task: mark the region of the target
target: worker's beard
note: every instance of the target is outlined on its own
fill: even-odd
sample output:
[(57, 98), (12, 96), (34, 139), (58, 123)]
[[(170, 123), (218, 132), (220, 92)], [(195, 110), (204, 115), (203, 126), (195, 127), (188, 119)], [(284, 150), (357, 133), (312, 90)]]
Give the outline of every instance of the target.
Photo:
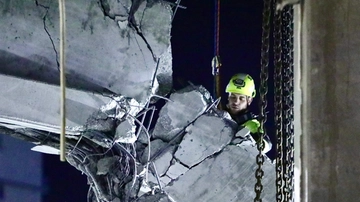
[(242, 113), (244, 113), (246, 110), (246, 108), (243, 109), (238, 106), (232, 106), (228, 104), (225, 106), (227, 106), (228, 112), (232, 115), (236, 115)]

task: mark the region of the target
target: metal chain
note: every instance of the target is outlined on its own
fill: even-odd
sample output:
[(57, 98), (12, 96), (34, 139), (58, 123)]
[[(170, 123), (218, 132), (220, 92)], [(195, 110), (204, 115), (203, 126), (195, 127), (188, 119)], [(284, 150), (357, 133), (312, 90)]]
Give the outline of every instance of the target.
[(269, 49), (270, 26), (271, 10), (271, 4), (272, 0), (263, 0), (264, 4), (262, 16), (262, 35), (261, 58), (261, 65), (260, 82), (260, 86), (259, 90), (260, 98), (259, 104), (261, 120), (260, 121), (259, 135), (260, 137), (258, 141), (257, 148), (259, 152), (256, 158), (256, 162), (258, 166), (257, 170), (255, 171), (256, 183), (254, 189), (255, 189), (256, 197), (254, 198), (254, 202), (262, 202), (261, 195), (263, 190), (263, 186), (261, 181), (264, 175), (264, 170), (263, 172), (262, 166), (264, 162), (264, 157), (262, 153), (263, 147), (264, 147), (263, 142), (263, 138), (266, 134), (266, 130), (264, 124), (267, 120), (267, 116), (266, 112), (267, 102), (266, 95), (267, 97), (268, 88), (267, 84), (268, 80)]
[[(284, 199), (284, 176), (283, 147), (283, 100), (282, 102), (283, 94), (283, 90), (282, 86), (283, 82), (282, 69), (282, 20), (281, 16), (282, 11), (278, 10), (280, 11), (275, 11), (274, 16), (274, 22), (273, 20), (274, 28), (273, 34), (274, 40), (274, 98), (275, 120), (277, 142), (276, 147), (277, 154), (276, 159), (276, 198), (277, 202), (282, 202)], [(274, 1), (274, 9), (276, 7), (278, 0)]]
[(294, 77), (293, 70), (294, 66), (293, 53), (293, 34), (294, 36), (293, 27), (293, 9), (290, 5), (285, 7), (282, 15), (284, 23), (282, 30), (284, 38), (283, 43), (283, 53), (282, 55), (284, 63), (284, 67), (283, 71), (284, 77), (284, 81), (283, 85), (284, 89), (284, 95), (283, 97), (286, 108), (284, 112), (285, 121), (284, 124), (284, 133), (286, 138), (283, 143), (285, 146), (284, 151), (285, 155), (285, 167), (284, 167), (286, 175), (284, 179), (285, 187), (284, 186), (285, 201), (290, 202), (294, 200), (293, 196), (294, 186), (294, 127), (293, 122), (294, 118), (293, 113), (293, 108), (294, 104), (293, 99), (294, 86), (293, 88)]

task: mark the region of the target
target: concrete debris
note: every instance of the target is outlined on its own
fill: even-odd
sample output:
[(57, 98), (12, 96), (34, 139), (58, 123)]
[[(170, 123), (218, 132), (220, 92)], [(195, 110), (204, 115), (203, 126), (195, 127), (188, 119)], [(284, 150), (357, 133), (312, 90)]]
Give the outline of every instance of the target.
[(149, 182), (147, 182), (143, 180), (142, 182), (137, 196), (140, 197), (145, 194), (151, 192), (153, 190), (148, 183)]
[(201, 86), (189, 86), (185, 88), (170, 95), (170, 99), (173, 102), (167, 102), (160, 112), (158, 120), (154, 128), (153, 134), (154, 138), (159, 138), (165, 141), (169, 141), (176, 135), (178, 131), (182, 130), (187, 124), (193, 121), (200, 115), (204, 112), (207, 107), (211, 102), (211, 98), (209, 92)]
[[(145, 164), (146, 163), (148, 162), (149, 158), (153, 157), (154, 155), (155, 154), (167, 146), (168, 144), (160, 139), (156, 139), (152, 141), (151, 141), (149, 145), (145, 148), (141, 158), (141, 162)], [(150, 154), (149, 151), (149, 149), (150, 150)], [(150, 146), (150, 149), (149, 148)]]
[(119, 160), (120, 159), (116, 156), (112, 157), (108, 157), (100, 159), (97, 163), (97, 170), (96, 174), (99, 175), (105, 175), (109, 173), (109, 171), (114, 172), (111, 170), (115, 168), (114, 164), (115, 165)]
[(32, 151), (35, 151), (47, 154), (60, 155), (60, 150), (56, 148), (45, 145), (38, 145), (31, 148)]
[(134, 119), (130, 118), (129, 118), (120, 123), (116, 129), (115, 136), (115, 142), (128, 143), (134, 143), (137, 139), (135, 132), (136, 127), (134, 121)]
[[(112, 131), (116, 128), (115, 137), (114, 138), (115, 142), (130, 143), (134, 143), (137, 138), (135, 134), (135, 128), (136, 130), (135, 121), (135, 117), (143, 107), (135, 100), (131, 98), (127, 98), (123, 96), (114, 96), (110, 102), (105, 105), (101, 106), (100, 110), (93, 113), (88, 119), (86, 123), (86, 130), (94, 130), (104, 132), (108, 132)], [(116, 127), (116, 123), (120, 121), (120, 122)]]
[(108, 117), (108, 115), (104, 112), (99, 110), (99, 111), (94, 112), (87, 120), (85, 125), (87, 130), (95, 130), (103, 132), (106, 132), (113, 131), (115, 127), (116, 123), (116, 119)]
[(121, 121), (126, 119), (129, 115), (133, 117), (141, 110), (143, 109), (143, 106), (136, 101), (135, 99), (122, 96), (116, 96), (112, 97), (113, 100), (106, 105), (102, 106), (100, 109), (103, 113), (107, 114), (107, 117), (115, 118)]
[(174, 161), (176, 162), (172, 165), (170, 167), (166, 173), (167, 176), (172, 179), (176, 179), (181, 175), (182, 175), (189, 170), (188, 168), (179, 163), (180, 162)]
[(169, 168), (169, 167), (171, 163), (172, 158), (173, 160), (173, 152), (175, 148), (175, 146), (171, 146), (161, 155), (156, 159), (154, 160), (154, 164), (155, 164), (158, 175), (163, 176)]
[[(168, 102), (167, 111), (160, 114), (155, 125), (158, 136), (152, 135), (148, 144), (147, 138), (142, 141), (136, 138), (135, 131), (140, 129), (140, 124), (136, 125), (133, 121), (139, 111), (135, 111), (133, 116), (129, 114), (131, 108), (126, 108), (128, 102), (112, 102), (105, 106), (98, 112), (92, 115), (92, 119), (104, 120), (109, 117), (119, 123), (113, 137), (107, 132), (92, 130), (85, 131), (82, 136), (101, 147), (106, 148), (106, 152), (99, 156), (90, 154), (86, 156), (82, 163), (76, 159), (83, 156), (88, 150), (81, 150), (81, 155), (76, 158), (68, 158), (69, 163), (88, 175), (90, 180), (97, 182), (94, 189), (98, 197), (103, 196), (110, 200), (120, 199), (127, 202), (144, 201), (170, 201), (174, 202), (203, 201), (211, 202), (226, 201), (250, 201), (254, 199), (255, 171), (257, 167), (256, 160), (258, 153), (256, 146), (247, 129), (237, 131), (238, 127), (233, 120), (228, 119), (227, 113), (220, 113), (215, 109), (211, 109), (205, 112), (210, 101), (203, 97), (204, 93), (199, 93), (199, 88), (188, 89), (176, 92), (176, 96), (171, 95), (172, 101)], [(265, 188), (261, 199), (265, 202), (275, 201), (275, 180), (274, 165), (269, 161), (265, 161), (262, 169), (265, 174), (261, 182)], [(170, 134), (180, 134), (177, 141), (166, 142), (162, 139)], [(180, 106), (182, 114), (187, 118), (183, 120), (179, 109), (175, 110), (177, 106), (168, 106), (172, 103), (176, 103)], [(165, 128), (163, 116), (166, 116), (171, 129)], [(78, 150), (72, 150), (72, 155), (76, 155)], [(145, 135), (147, 129), (139, 133)], [(180, 97), (185, 94), (186, 100)], [(80, 141), (80, 149), (84, 148)], [(191, 116), (185, 114), (190, 111)], [(169, 118), (175, 116), (174, 120)]]
[(95, 131), (85, 131), (82, 135), (88, 139), (102, 147), (106, 148), (110, 148), (112, 147), (114, 142), (113, 141), (112, 139), (104, 138), (104, 134), (98, 131), (94, 130)]
[(136, 180), (135, 184), (133, 186), (132, 182), (128, 182), (124, 187), (125, 193), (128, 197), (133, 199), (137, 198), (140, 188), (140, 180)]
[(139, 128), (140, 132), (137, 138), (137, 142), (144, 144), (147, 144), (145, 145), (149, 144), (150, 140), (151, 137), (149, 137), (148, 136), (149, 133), (149, 136), (153, 135), (152, 134), (152, 130), (148, 131), (148, 134), (141, 128), (140, 130)]
[[(158, 177), (151, 169), (149, 165), (148, 177), (143, 179), (149, 182), (145, 184), (152, 190), (147, 193), (141, 197), (154, 197), (152, 193), (156, 192), (159, 189), (168, 196), (167, 200), (179, 202), (198, 201), (251, 201), (255, 196), (254, 187), (256, 179), (255, 176), (255, 171), (257, 167), (256, 160), (258, 153), (255, 143), (251, 137), (248, 130), (244, 128), (237, 132), (238, 126), (234, 121), (230, 120), (227, 112), (223, 112), (213, 109), (204, 114), (208, 102), (202, 102), (202, 106), (195, 104), (199, 111), (192, 111), (192, 116), (194, 120), (181, 120), (181, 118), (169, 119), (166, 122), (172, 126), (171, 130), (158, 125), (157, 134), (169, 134), (177, 126), (181, 124), (173, 124), (173, 120), (180, 122), (185, 127), (187, 122), (187, 126), (183, 132), (185, 134), (179, 143), (172, 142), (171, 149), (167, 143), (163, 141), (164, 136), (156, 135), (152, 136), (151, 156), (158, 154), (157, 158), (153, 160), (158, 171)], [(265, 161), (262, 168), (266, 174), (262, 181), (264, 186), (263, 201), (275, 201), (275, 176), (273, 164), (269, 161)], [(183, 102), (187, 103), (187, 107), (191, 109), (194, 107), (191, 102), (185, 102), (190, 99), (179, 100), (176, 96), (170, 96), (174, 102)], [(156, 124), (165, 125), (161, 115), (169, 116), (169, 112), (161, 114)], [(143, 164), (148, 152), (148, 148), (145, 148), (142, 156)], [(191, 99), (195, 99), (199, 94), (191, 94)], [(173, 110), (174, 114), (179, 113), (178, 111)], [(168, 106), (173, 102), (167, 102)], [(177, 131), (182, 130), (178, 126)], [(189, 94), (194, 93), (188, 91)]]
[(147, 145), (140, 142), (139, 139), (139, 137), (135, 143), (134, 142), (136, 153), (136, 157), (139, 163), (140, 162), (142, 161), (140, 160), (144, 151), (146, 150), (144, 149), (148, 146)]
[[(255, 162), (255, 158), (256, 150), (253, 150), (254, 153), (247, 152), (238, 147), (229, 145), (222, 152), (215, 156), (208, 158), (198, 165), (192, 168), (187, 172), (172, 183), (164, 188), (167, 194), (177, 202), (200, 201), (212, 202), (227, 201), (251, 201), (255, 198), (254, 186), (256, 182), (255, 173), (257, 166)], [(275, 201), (275, 187), (274, 182), (275, 174), (275, 170), (273, 166), (269, 161), (265, 161), (262, 169), (264, 170), (266, 176), (262, 179), (262, 183), (265, 188), (262, 194), (262, 200), (268, 202)]]
[(172, 76), (172, 57), (171, 45), (169, 45), (169, 46), (166, 53), (161, 55), (160, 57), (160, 61), (158, 67), (156, 78), (158, 82), (159, 86), (157, 89), (158, 90), (156, 93), (156, 94), (163, 95), (167, 95), (171, 90), (173, 85)]
[(169, 198), (165, 193), (157, 193), (155, 194), (148, 194), (144, 195), (133, 202), (175, 202)]
[(122, 201), (118, 198), (116, 198), (111, 201), (112, 202), (120, 202)]
[(162, 185), (163, 187), (169, 184), (172, 180), (171, 178), (166, 175), (165, 175), (160, 178), (160, 182), (164, 183)]
[[(141, 162), (148, 167), (142, 175), (142, 187), (139, 192), (135, 201), (142, 200), (151, 200), (157, 197), (156, 193), (164, 193), (167, 197), (164, 199), (178, 202), (199, 201), (250, 201), (254, 199), (255, 172), (257, 165), (255, 160), (258, 153), (255, 143), (246, 128), (237, 131), (238, 126), (234, 121), (230, 120), (227, 112), (223, 112), (213, 109), (206, 113), (204, 113), (209, 102), (204, 101), (201, 106), (192, 102), (187, 102), (186, 106), (191, 109), (196, 107), (199, 111), (193, 110), (192, 113), (193, 120), (181, 120), (181, 117), (175, 118), (180, 124), (173, 124), (173, 120), (167, 119), (168, 123), (174, 127), (170, 130), (158, 125), (157, 134), (171, 134), (171, 130), (175, 130), (178, 135), (180, 130), (185, 133), (178, 143), (174, 142), (168, 143), (163, 141), (164, 136), (158, 135), (154, 135), (150, 144), (150, 158), (149, 155), (149, 146), (143, 149), (143, 153), (141, 157)], [(275, 178), (273, 164), (269, 161), (265, 161), (262, 168), (266, 174), (262, 182), (266, 189), (264, 194), (263, 201), (271, 201), (275, 200), (275, 195), (274, 182)], [(189, 101), (190, 98), (181, 100), (175, 96), (170, 96), (174, 102), (168, 102), (168, 109), (173, 110), (174, 114), (180, 113), (169, 106), (171, 103), (180, 102), (185, 106), (184, 102)], [(180, 91), (184, 94), (188, 93), (193, 100), (200, 96), (194, 88), (192, 92), (188, 87), (185, 91)], [(164, 122), (161, 118), (162, 114), (169, 117), (169, 112), (161, 114), (156, 124), (165, 126)], [(157, 173), (152, 167), (152, 163), (148, 164), (146, 160), (149, 159), (154, 163)], [(183, 130), (179, 127), (175, 129), (178, 125), (183, 125)]]
[(238, 130), (235, 135), (235, 137), (242, 138), (247, 138), (245, 137), (250, 136), (250, 130), (247, 128), (243, 128), (239, 130)]
[(231, 143), (233, 145), (239, 146), (245, 150), (250, 147), (254, 147), (257, 148), (257, 146), (256, 142), (252, 137), (250, 134), (250, 133), (249, 129), (245, 128), (242, 128), (236, 133), (234, 138)]
[(222, 119), (214, 116), (204, 115), (199, 117), (195, 122), (186, 129), (187, 133), (186, 133), (175, 154), (175, 157), (184, 164), (191, 167), (199, 163), (206, 158), (218, 152), (222, 149), (228, 144), (229, 144), (236, 129), (226, 125)]
[(157, 176), (152, 175), (154, 174), (149, 173), (148, 177), (148, 181), (152, 183), (153, 184), (158, 185), (158, 187), (164, 187), (171, 182), (172, 179), (169, 177), (165, 175), (161, 177), (159, 177), (160, 184), (159, 186), (158, 181), (156, 177)]

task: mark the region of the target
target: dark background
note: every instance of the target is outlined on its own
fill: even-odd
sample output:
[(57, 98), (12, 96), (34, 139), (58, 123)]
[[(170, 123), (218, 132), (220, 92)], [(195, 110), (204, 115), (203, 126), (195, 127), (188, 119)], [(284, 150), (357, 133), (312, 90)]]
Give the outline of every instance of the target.
[[(188, 8), (184, 9), (178, 9), (173, 22), (171, 44), (172, 42), (174, 89), (180, 89), (188, 80), (197, 85), (202, 85), (213, 94), (214, 83), (211, 71), (211, 61), (214, 55), (215, 5), (215, 1), (203, 0), (182, 0), (180, 4)], [(262, 1), (258, 0), (249, 1), (229, 0), (222, 0), (220, 7), (220, 40), (219, 46), (222, 65), (220, 72), (221, 74), (221, 87), (224, 91), (226, 85), (231, 76), (236, 73), (249, 73), (254, 79), (258, 88), (260, 80), (260, 64), (262, 9)], [(79, 202), (86, 201), (86, 197), (89, 186), (87, 184), (86, 176), (67, 163), (60, 162), (59, 156), (48, 155), (44, 155), (45, 185), (46, 183), (44, 202)], [(268, 109), (269, 112), (266, 127), (269, 135), (274, 143), (273, 128), (272, 111)], [(255, 113), (259, 112), (258, 102), (259, 96), (257, 96), (251, 108)], [(268, 154), (272, 158), (274, 154), (274, 148)], [(225, 92), (221, 95), (226, 102), (227, 96)], [(268, 108), (272, 108), (273, 102), (269, 100)]]

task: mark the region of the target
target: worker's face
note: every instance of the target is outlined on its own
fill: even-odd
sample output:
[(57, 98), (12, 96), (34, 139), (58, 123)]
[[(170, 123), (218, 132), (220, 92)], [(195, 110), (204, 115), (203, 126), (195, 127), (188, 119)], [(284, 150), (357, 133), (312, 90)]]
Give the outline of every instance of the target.
[(252, 100), (252, 98), (248, 96), (240, 94), (234, 93), (229, 93), (228, 102), (229, 100), (228, 107), (231, 114), (236, 114), (246, 109), (251, 104)]

